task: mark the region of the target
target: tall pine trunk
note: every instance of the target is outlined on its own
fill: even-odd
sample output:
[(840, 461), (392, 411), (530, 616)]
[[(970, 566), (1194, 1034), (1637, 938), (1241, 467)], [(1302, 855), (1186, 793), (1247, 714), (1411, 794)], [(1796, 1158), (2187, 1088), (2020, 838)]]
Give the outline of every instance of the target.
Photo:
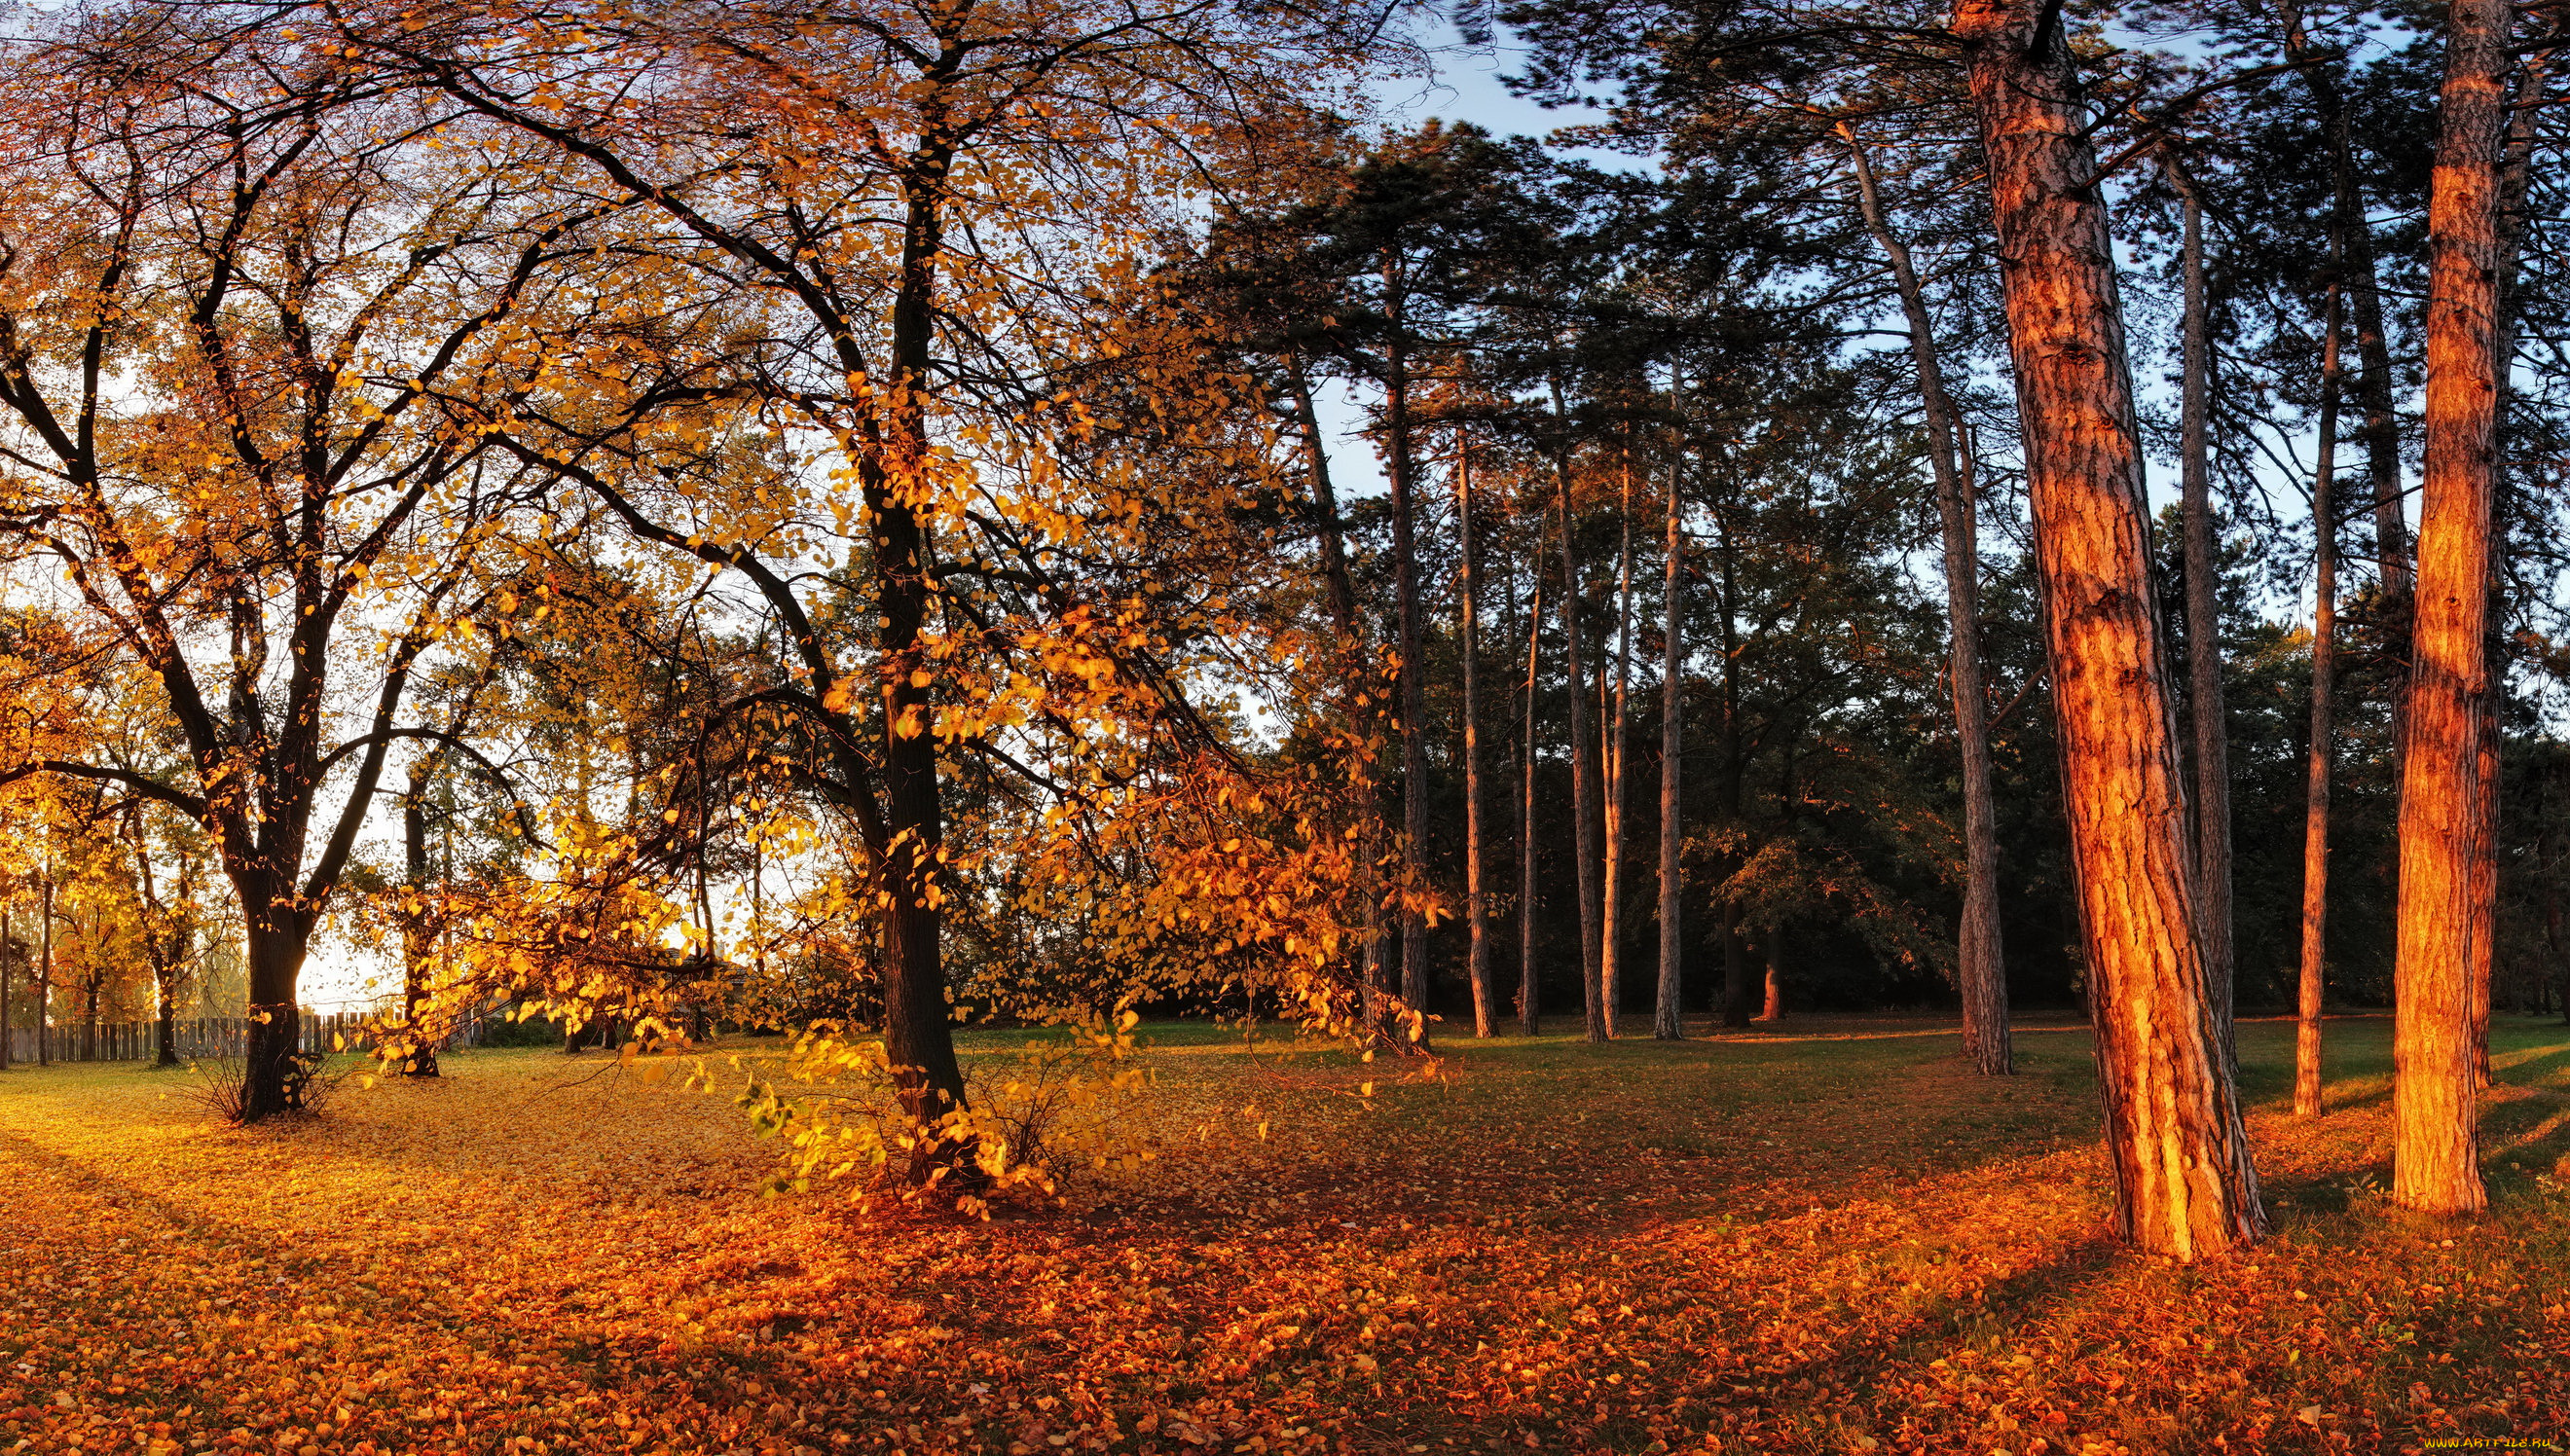
[(1958, 931), (1958, 971), (1964, 1052), (1976, 1070), (1985, 1075), (2007, 1075), (2012, 1069), (2012, 1050), (1996, 890), (1998, 866), (1986, 689), (1979, 637), (1977, 594), (1976, 509), (1953, 407), (1944, 386), (1930, 315), (1907, 245), (1889, 225), (1867, 154), (1851, 128), (1842, 123), (1838, 132), (1850, 148), (1862, 216), (1890, 262), (1910, 334), (1911, 354), (1928, 430), (1930, 463), (1939, 514), (1949, 626), (1949, 667), (1961, 776), (1965, 861), (1964, 892)]
[(1417, 573), (1415, 475), (1408, 404), (1409, 382), (1404, 301), (1398, 261), (1388, 257), (1384, 267), (1389, 335), (1386, 352), (1386, 450), (1393, 511), (1399, 668), (1399, 722), (1403, 759), (1403, 823), (1402, 883), (1398, 914), (1402, 944), (1401, 997), (1413, 1017), (1411, 1037), (1422, 1048), (1428, 1043), (1427, 1022), (1431, 990), (1428, 919), (1421, 901), (1430, 880), (1427, 859), (1429, 823), (1422, 621)]
[[(2469, 873), (2468, 993), (2467, 1052), (2476, 1089), (2492, 1085), (2488, 1038), (2491, 1010), (2491, 975), (2494, 957), (2498, 880), (2497, 855), (2501, 753), (2499, 711), (2504, 691), (2504, 664), (2495, 630), (2485, 642), (2488, 682), (2476, 715), (2474, 785)], [(2497, 625), (2498, 585), (2492, 580), (2492, 627)]]
[[(1737, 615), (1738, 596), (1734, 568), (1734, 544), (1726, 523), (1717, 510), (1715, 543), (1719, 560), (1720, 686), (1722, 708), (1717, 808), (1724, 829), (1738, 831), (1743, 822), (1746, 751), (1740, 722), (1739, 654)], [(1741, 913), (1737, 900), (1727, 893), (1720, 906), (1719, 925), (1724, 967), (1721, 1009), (1721, 1023), (1730, 1029), (1749, 1026), (1753, 985), (1747, 951), (1741, 931)], [(1728, 858), (1727, 872), (1738, 871), (1738, 856)]]
[(1346, 558), (1343, 528), (1335, 496), (1326, 447), (1300, 354), (1291, 358), (1289, 375), (1298, 423), (1304, 441), (1307, 470), (1314, 503), (1327, 602), (1343, 648), (1352, 648), (1357, 640), (1353, 589)]
[(1604, 754), (1607, 788), (1605, 801), (1599, 984), (1600, 1023), (1604, 1037), (1615, 1037), (1621, 994), (1621, 929), (1627, 875), (1627, 842), (1629, 717), (1627, 712), (1633, 623), (1632, 592), (1631, 465), (1628, 446), (1619, 495), (1619, 558), (1617, 596), (1617, 648), (1611, 699), (1600, 705), (1606, 717)]
[[(1598, 865), (1598, 795), (1597, 744), (1589, 733), (1586, 708), (1587, 683), (1581, 649), (1577, 555), (1571, 508), (1571, 470), (1566, 444), (1556, 458), (1559, 493), (1562, 583), (1561, 611), (1564, 633), (1573, 786), (1572, 801), (1581, 963), (1586, 1033), (1591, 1042), (1606, 1039), (1599, 995), (1600, 943)], [(1555, 387), (1556, 415), (1567, 429), (1557, 383)]]
[(2296, 1054), (2295, 1113), (2311, 1118), (2323, 1112), (2322, 1049), (2334, 724), (2338, 535), (2336, 512), (2336, 450), (2341, 381), (2342, 294), (2334, 281), (2325, 302), (2321, 400), (2313, 501), (2316, 547), (2310, 738), (2308, 757)]
[(2183, 782), (2151, 573), (2143, 472), (2109, 233), (2083, 103), (2058, 9), (2026, 0), (1962, 0), (1952, 22), (1964, 52), (1992, 195), (2040, 575), (2045, 580), (2049, 670), (2095, 1023), (2106, 1136), (2120, 1233), (2143, 1249), (2187, 1261), (2254, 1243), (2267, 1229), (2207, 974)]
[(1531, 559), (1525, 676), (1523, 683), (1522, 757), (1520, 762), (1518, 930), (1519, 934), (1519, 977), (1517, 1015), (1519, 1033), (1531, 1037), (1540, 1033), (1539, 1011), (1536, 907), (1538, 872), (1535, 843), (1538, 725), (1537, 698), (1543, 604), (1543, 547), (1539, 517)]
[[(1362, 669), (1364, 641), (1356, 616), (1354, 591), (1348, 565), (1343, 525), (1335, 495), (1327, 451), (1302, 357), (1297, 353), (1289, 357), (1289, 378), (1304, 446), (1321, 554), (1327, 606), (1337, 630), (1340, 653), (1357, 681), (1374, 686), (1370, 662)], [(1358, 758), (1356, 791), (1365, 813), (1365, 864), (1357, 878), (1358, 893), (1364, 898), (1359, 974), (1365, 1021), (1373, 1025), (1378, 1019), (1385, 978), (1379, 881), (1380, 817), (1373, 763), (1369, 755)], [(1378, 717), (1375, 692), (1361, 688), (1351, 715), (1361, 737), (1371, 737), (1371, 725)]]
[(2486, 640), (2496, 445), (2499, 177), (2512, 9), (2507, 0), (2458, 0), (2450, 12), (2437, 148), (2431, 179), (2422, 497), (2399, 821), (2400, 843), (2394, 1025), (2393, 1200), (2405, 1208), (2441, 1216), (2471, 1213), (2487, 1203), (2477, 1160), (2470, 973), (2475, 934), (2471, 873), (2482, 771), (2479, 734), (2491, 684)]
[(1681, 904), (1683, 664), (1680, 604), (1685, 546), (1680, 465), (1673, 461), (1669, 476), (1664, 554), (1664, 618), (1658, 866), (1659, 960), (1653, 1023), (1654, 1038), (1674, 1040), (1683, 1036), (1681, 1005), (1683, 944)]
[(2493, 384), (2497, 396), (2493, 436), (2501, 465), (2493, 486), (2496, 546), (2492, 561), (2492, 605), (2488, 635), (2491, 668), (2478, 739), (2480, 777), (2476, 799), (2472, 872), (2471, 1047), (2477, 1087), (2488, 1088), (2492, 1082), (2489, 1041), (2491, 978), (2497, 924), (2498, 855), (2503, 724), (2499, 715), (2506, 701), (2504, 602), (2497, 558), (2504, 549), (2504, 515), (2497, 507), (2508, 487), (2504, 473), (2513, 359), (2516, 351), (2515, 287), (2521, 256), (2524, 217), (2536, 132), (2536, 107), (2543, 101), (2550, 52), (2529, 59), (2521, 74), (2500, 163), (2494, 272), (2497, 292), (2493, 338)]
[(2228, 1061), (2235, 1066), (2231, 818), (2218, 591), (2220, 567), (2209, 482), (2209, 381), (2211, 361), (2200, 199), (2176, 157), (2163, 155), (2165, 173), (2180, 197), (2183, 220), (2183, 356), (2181, 391), (2181, 469), (2190, 712), (2195, 754), (2195, 808), (2204, 974)]
[(1463, 747), (1467, 827), (1466, 870), (1469, 946), (1468, 965), (1477, 1038), (1490, 1038), (1496, 1034), (1495, 994), (1491, 971), (1485, 872), (1485, 823), (1481, 774), (1478, 593), (1478, 549), (1469, 446), (1459, 430), (1456, 468), (1460, 546), (1460, 647), (1463, 660)]

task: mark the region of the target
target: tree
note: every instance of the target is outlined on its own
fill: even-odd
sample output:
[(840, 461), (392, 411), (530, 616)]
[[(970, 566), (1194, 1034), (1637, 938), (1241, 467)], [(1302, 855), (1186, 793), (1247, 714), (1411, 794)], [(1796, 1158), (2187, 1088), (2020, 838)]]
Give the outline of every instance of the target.
[(2057, 10), (2005, 0), (1966, 0), (1953, 17), (1979, 123), (2002, 266), (2039, 568), (2046, 589), (2048, 649), (2085, 945), (2095, 985), (2096, 1042), (2120, 1232), (2137, 1247), (2187, 1260), (2219, 1255), (2263, 1238), (2266, 1224), (2211, 989), (2149, 560), (2141, 463), (2106, 221), (2068, 33)]
[(2209, 399), (2212, 365), (2205, 273), (2202, 204), (2179, 158), (2163, 150), (2163, 173), (2180, 199), (2182, 288), (2181, 457), (2190, 717), (2194, 740), (2196, 847), (2205, 977), (2226, 1058), (2236, 1064), (2233, 1027), (2232, 817), (2217, 594), (2218, 561), (2209, 457)]
[(2477, 1160), (2470, 973), (2475, 936), (2489, 933), (2474, 912), (2471, 867), (2483, 815), (2481, 719), (2495, 710), (2486, 638), (2497, 426), (2498, 216), (2513, 9), (2491, 0), (2466, 0), (2450, 11), (2435, 168), (2430, 199), (2424, 459), (2411, 669), (2403, 744), (2393, 1091), (2393, 1198), (2406, 1208), (2437, 1215), (2468, 1214), (2486, 1205)]
[[(0, 510), (13, 549), (59, 566), (103, 634), (157, 683), (186, 755), (168, 779), (93, 760), (31, 757), (0, 772), (83, 777), (159, 801), (208, 829), (247, 920), (251, 1028), (241, 1114), (253, 1121), (297, 1106), (296, 991), (309, 940), (342, 877), (400, 721), (411, 672), (434, 649), (519, 479), (449, 413), (474, 399), (525, 391), (546, 347), (527, 321), (550, 300), (530, 289), (566, 219), (526, 207), (511, 160), (379, 148), (369, 133), (407, 130), (413, 114), (363, 109), (335, 66), (278, 98), (261, 36), (195, 39), (176, 26), (127, 31), (102, 16), (23, 53), (11, 113), (37, 144), (14, 159), (23, 204), (0, 222), (14, 251), (0, 310), (0, 403), (15, 426), (14, 466)], [(381, 664), (370, 693), (350, 692), (350, 660)], [(193, 75), (188, 88), (151, 87), (141, 77)], [(331, 774), (346, 767), (344, 799), (329, 809)]]
[(1959, 421), (1948, 397), (1928, 304), (1906, 245), (1888, 224), (1866, 149), (1845, 122), (1836, 129), (1848, 148), (1862, 215), (1889, 262), (1908, 328), (1912, 357), (1927, 423), (1929, 465), (1934, 479), (1946, 582), (1951, 692), (1960, 763), (1965, 864), (1957, 965), (1965, 1054), (1984, 1075), (2005, 1075), (2013, 1069), (1997, 899), (1998, 852), (1993, 797), (1987, 695), (1979, 637), (1978, 570), (1974, 496), (1968, 453), (1960, 449)]
[(1682, 1038), (1681, 1002), (1683, 958), (1682, 855), (1683, 851), (1682, 799), (1684, 699), (1681, 594), (1685, 557), (1684, 514), (1678, 462), (1672, 462), (1668, 477), (1664, 546), (1661, 777), (1659, 801), (1658, 888), (1659, 948), (1653, 1026), (1655, 1039)]
[(1488, 1038), (1496, 1034), (1484, 863), (1485, 825), (1481, 746), (1480, 635), (1478, 587), (1480, 549), (1474, 504), (1470, 441), (1459, 427), (1456, 440), (1455, 481), (1459, 543), (1460, 650), (1463, 661), (1463, 746), (1466, 807), (1466, 889), (1469, 941), (1468, 968), (1476, 1038)]
[(2315, 530), (2315, 588), (2301, 931), (2297, 1000), (2295, 1111), (2298, 1116), (2318, 1116), (2323, 1110), (2322, 1058), (2324, 973), (2326, 965), (2331, 794), (2336, 676), (2338, 531), (2336, 489), (2336, 451), (2341, 380), (2341, 291), (2335, 276), (2327, 288), (2321, 353), (2322, 389), (2311, 503)]

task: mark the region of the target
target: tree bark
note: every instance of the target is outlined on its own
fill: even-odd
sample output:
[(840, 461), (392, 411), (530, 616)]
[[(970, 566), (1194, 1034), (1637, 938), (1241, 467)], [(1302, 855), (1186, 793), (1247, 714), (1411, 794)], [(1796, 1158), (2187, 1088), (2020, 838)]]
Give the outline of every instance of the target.
[(1519, 817), (1519, 876), (1518, 922), (1520, 955), (1517, 1015), (1519, 1034), (1530, 1037), (1540, 1034), (1539, 1013), (1536, 907), (1538, 880), (1535, 842), (1538, 723), (1537, 706), (1540, 636), (1543, 617), (1542, 532), (1538, 528), (1533, 548), (1530, 574), (1526, 666), (1523, 688), (1523, 722)]
[[(1290, 376), (1314, 500), (1328, 609), (1337, 628), (1341, 649), (1368, 688), (1361, 690), (1352, 717), (1365, 737), (1381, 715), (1370, 662), (1363, 662), (1364, 637), (1357, 616), (1340, 516), (1326, 450), (1301, 355), (1290, 358)], [(1384, 992), (1388, 991), (1379, 880), (1380, 818), (1373, 763), (1369, 754), (1359, 759), (1357, 789), (1366, 810), (1366, 865), (1358, 877), (1359, 892), (1364, 898), (1359, 973), (1367, 1023), (1379, 1027)]]
[(1996, 889), (1998, 866), (1987, 701), (1977, 609), (1976, 504), (1969, 482), (1968, 462), (1943, 378), (1930, 315), (1907, 245), (1889, 225), (1868, 156), (1851, 128), (1843, 122), (1837, 130), (1850, 149), (1862, 216), (1887, 255), (1906, 316), (1913, 360), (1928, 431), (1929, 456), (1940, 520), (1949, 626), (1949, 668), (1961, 775), (1965, 869), (1956, 962), (1965, 1056), (1984, 1075), (2007, 1075), (2012, 1069), (2012, 1049)]
[(1771, 1025), (1780, 1022), (1784, 1013), (1783, 992), (1786, 928), (1780, 924), (1768, 929), (1762, 949), (1764, 962), (1763, 1005), (1756, 1022)]
[(2316, 547), (2311, 709), (2308, 759), (2296, 1056), (2295, 1115), (2314, 1118), (2323, 1112), (2322, 1046), (2333, 753), (2338, 543), (2335, 490), (2337, 437), (2341, 381), (2342, 294), (2335, 280), (2330, 286), (2324, 308), (2323, 381), (2313, 499)]
[(1683, 673), (1681, 598), (1685, 545), (1680, 465), (1673, 462), (1669, 476), (1664, 554), (1664, 617), (1658, 867), (1659, 959), (1653, 1025), (1655, 1039), (1677, 1039), (1683, 1036), (1681, 999), (1683, 958), (1681, 880), (1682, 821)]
[[(2468, 958), (2467, 962), (2468, 1012), (2467, 1048), (2475, 1088), (2486, 1089), (2492, 1082), (2488, 1040), (2498, 888), (2497, 849), (2501, 755), (2499, 710), (2504, 689), (2504, 666), (2495, 629), (2485, 644), (2489, 681), (2477, 710), (2474, 735), (2475, 773), (2470, 841)], [(2497, 627), (2497, 584), (2492, 583), (2491, 627)]]
[(1290, 360), (1290, 377), (1299, 428), (1303, 434), (1308, 473), (1313, 492), (1328, 607), (1344, 644), (1353, 644), (1358, 638), (1352, 585), (1346, 558), (1343, 530), (1324, 443), (1302, 358), (1298, 353)]
[(1599, 978), (1600, 1030), (1609, 1040), (1618, 1034), (1617, 1015), (1621, 997), (1621, 934), (1627, 873), (1627, 841), (1629, 718), (1627, 707), (1630, 678), (1633, 619), (1632, 575), (1631, 465), (1628, 445), (1619, 494), (1620, 537), (1617, 599), (1617, 649), (1611, 701), (1600, 706), (1608, 720), (1604, 756), (1608, 786), (1605, 800)]
[[(1568, 448), (1565, 444), (1556, 456), (1559, 495), (1562, 579), (1561, 615), (1564, 631), (1572, 759), (1574, 835), (1586, 1035), (1591, 1042), (1605, 1039), (1599, 988), (1600, 960), (1596, 744), (1588, 731), (1585, 696), (1587, 685), (1580, 647), (1578, 574), (1571, 509), (1571, 474)], [(1555, 382), (1556, 415), (1565, 430), (1568, 423)]]
[[(244, 896), (248, 973), (248, 1014), (241, 1119), (248, 1123), (302, 1108), (303, 1078), (299, 1069), (299, 1008), (295, 992), (307, 947), (305, 928), (294, 914), (289, 898), (265, 885), (256, 896)], [(252, 872), (253, 884), (262, 872)]]
[(51, 1066), (50, 1001), (53, 973), (53, 933), (55, 887), (49, 863), (45, 868), (40, 894), (40, 956), (35, 1013), (35, 1035), (39, 1067)]
[(1467, 830), (1466, 863), (1469, 973), (1477, 1039), (1496, 1035), (1495, 991), (1492, 978), (1485, 874), (1485, 823), (1481, 774), (1478, 591), (1478, 547), (1469, 445), (1459, 429), (1457, 447), (1457, 496), (1460, 543), (1461, 650), (1463, 662), (1463, 735)]
[[(2489, 684), (2482, 703), (2472, 865), (2471, 1046), (2476, 1087), (2492, 1085), (2489, 1041), (2491, 974), (2497, 928), (2499, 827), (2503, 724), (2500, 715), (2506, 700), (2504, 580), (2498, 567), (2506, 534), (2503, 518), (2495, 526), (2491, 577), (2493, 599), (2487, 636), (2491, 662)], [(2494, 267), (2493, 388), (2495, 392), (2493, 515), (2508, 486), (2505, 472), (2512, 365), (2516, 350), (2515, 282), (2521, 262), (2524, 215), (2536, 136), (2535, 115), (2546, 88), (2549, 52), (2530, 58), (2522, 69), (2500, 162)]]
[(1421, 900), (1427, 893), (1430, 879), (1427, 855), (1429, 829), (1424, 670), (1420, 655), (1423, 633), (1417, 576), (1415, 476), (1408, 406), (1409, 381), (1404, 300), (1397, 259), (1387, 257), (1384, 267), (1389, 334), (1386, 350), (1386, 452), (1392, 497), (1398, 624), (1400, 727), (1403, 755), (1404, 838), (1399, 918), (1402, 944), (1401, 997), (1418, 1020), (1415, 1041), (1425, 1048), (1431, 991), (1428, 920)]
[(2469, 969), (2474, 951), (2471, 864), (2481, 769), (2478, 735), (2490, 685), (2486, 636), (2496, 448), (2497, 226), (2511, 8), (2507, 0), (2459, 0), (2450, 11), (2438, 141), (2431, 179), (2421, 520), (2403, 757), (2394, 1023), (2393, 1199), (2404, 1208), (2440, 1216), (2471, 1213), (2486, 1205), (2476, 1149)]
[[(2557, 841), (2556, 819), (2547, 818), (2542, 833), (2541, 883), (2546, 941), (2555, 970), (2555, 997), (2565, 1025), (2570, 1023), (2570, 935), (2566, 935), (2559, 884), (2562, 869)], [(2557, 762), (2549, 771), (2546, 777), (2557, 784), (2560, 772)]]
[(905, 213), (899, 284), (892, 311), (889, 355), (894, 399), (884, 452), (870, 452), (859, 473), (875, 531), (885, 846), (880, 862), (884, 888), (893, 897), (883, 918), (885, 1048), (915, 1134), (906, 1175), (913, 1184), (928, 1183), (946, 1168), (970, 1168), (969, 1152), (944, 1134), (948, 1116), (966, 1105), (964, 1080), (953, 1042), (942, 957), (943, 820), (936, 737), (927, 730), (932, 707), (923, 639), (932, 592), (928, 574), (928, 530), (911, 495), (928, 471), (931, 452), (923, 401), (935, 386), (932, 356), (945, 203), (956, 139), (935, 102), (924, 107), (912, 169), (903, 179)]
[(2220, 567), (2209, 482), (2208, 397), (2211, 364), (2200, 200), (2178, 159), (2163, 153), (2164, 171), (2180, 198), (2183, 217), (2183, 334), (2181, 464), (2190, 713), (2195, 753), (2195, 810), (2204, 977), (2214, 1007), (2227, 1064), (2236, 1067), (2232, 910), (2233, 878), (2226, 714), (2223, 691), (2218, 590)]
[[(1734, 567), (1734, 542), (1719, 511), (1714, 516), (1719, 566), (1722, 724), (1717, 808), (1726, 829), (1742, 830), (1746, 755), (1742, 732), (1738, 665), (1737, 594)], [(1753, 982), (1740, 928), (1741, 914), (1737, 901), (1726, 894), (1720, 918), (1724, 970), (1721, 1018), (1727, 1028), (1744, 1028), (1750, 1024)], [(1739, 856), (1729, 859), (1729, 870), (1737, 872)]]
[(2207, 977), (2185, 799), (2151, 571), (2142, 467), (2109, 234), (2086, 118), (2057, 9), (2020, 0), (1962, 0), (1952, 22), (1964, 53), (1992, 193), (2040, 573), (2046, 584), (2049, 674), (2058, 720), (2065, 800), (2093, 1002), (2105, 1127), (2120, 1233), (2145, 1250), (2193, 1261), (2256, 1242), (2267, 1228)]
[(9, 1070), (12, 1064), (14, 1030), (11, 1014), (11, 989), (14, 978), (13, 967), (17, 954), (13, 931), (13, 905), (0, 902), (0, 1073)]
[(435, 1040), (422, 1028), (420, 1008), (428, 995), (428, 975), (434, 946), (424, 901), (431, 879), (424, 796), (426, 786), (424, 773), (415, 767), (402, 802), (406, 891), (408, 898), (401, 924), (404, 958), (404, 1000), (402, 1033), (408, 1042), (399, 1071), (402, 1075), (419, 1078), (439, 1077)]

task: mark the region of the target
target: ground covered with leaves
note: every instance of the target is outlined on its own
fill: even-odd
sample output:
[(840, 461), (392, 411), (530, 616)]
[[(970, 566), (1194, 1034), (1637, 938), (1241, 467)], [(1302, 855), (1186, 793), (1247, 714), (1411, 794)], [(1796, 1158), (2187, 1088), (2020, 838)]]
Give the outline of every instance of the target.
[(1151, 1027), (1153, 1161), (1071, 1187), (1066, 1205), (978, 1222), (830, 1192), (762, 1199), (773, 1147), (748, 1141), (729, 1102), (590, 1056), (496, 1050), (452, 1056), (442, 1081), (345, 1090), (319, 1121), (243, 1132), (220, 1127), (188, 1094), (188, 1075), (119, 1064), (0, 1075), (0, 1449), (36, 1452), (992, 1452), (1957, 1451), (1990, 1452), (2417, 1451), (2450, 1436), (2570, 1437), (2570, 1027), (2503, 1021), (2488, 1126), (2494, 1210), (2461, 1228), (2415, 1226), (2384, 1206), (2387, 1021), (2334, 1020), (2330, 1116), (2306, 1126), (2287, 1115), (2290, 1024), (2246, 1023), (2240, 1048), (2276, 1239), (2249, 1257), (2191, 1269), (2130, 1257), (2109, 1246), (2085, 1031), (2060, 1023), (2021, 1030), (2021, 1076), (1992, 1084), (1967, 1075), (1941, 1027), (1870, 1018), (1687, 1042), (1450, 1041), (1433, 1076), (1208, 1027)]

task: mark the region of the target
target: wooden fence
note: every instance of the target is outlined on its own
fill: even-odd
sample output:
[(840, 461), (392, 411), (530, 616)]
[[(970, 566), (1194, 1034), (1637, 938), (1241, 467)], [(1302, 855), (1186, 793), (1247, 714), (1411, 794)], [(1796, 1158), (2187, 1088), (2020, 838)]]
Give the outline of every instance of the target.
[[(158, 1055), (159, 1022), (149, 1020), (90, 1024), (79, 1021), (60, 1022), (41, 1032), (31, 1027), (8, 1030), (10, 1065), (29, 1066), (42, 1062), (150, 1061)], [(201, 1017), (176, 1020), (174, 1027), (177, 1055), (185, 1060), (243, 1056), (250, 1023), (247, 1017)], [(374, 1041), (365, 1012), (322, 1013), (306, 1010), (300, 1013), (298, 1045), (303, 1051), (372, 1050)], [(441, 1048), (471, 1046), (478, 1042), (478, 1016), (441, 1041)]]

